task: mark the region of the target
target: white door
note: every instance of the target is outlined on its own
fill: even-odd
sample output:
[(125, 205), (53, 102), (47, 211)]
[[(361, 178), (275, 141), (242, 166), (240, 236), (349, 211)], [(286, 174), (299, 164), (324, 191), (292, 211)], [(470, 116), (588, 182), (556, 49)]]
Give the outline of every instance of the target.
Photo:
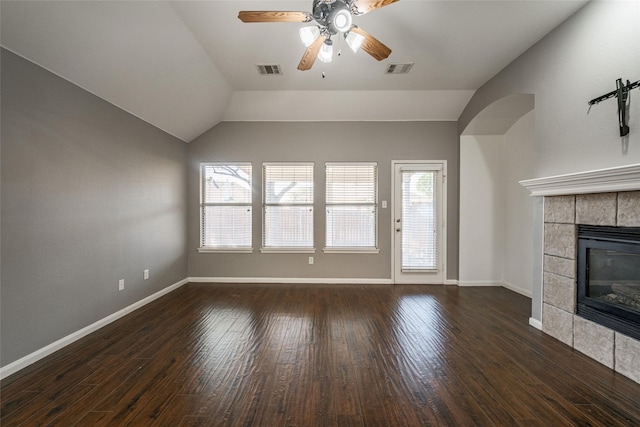
[(443, 284), (445, 279), (446, 229), (445, 225), (446, 203), (446, 161), (420, 162), (394, 162), (393, 167), (394, 171), (393, 178), (393, 263), (394, 283)]

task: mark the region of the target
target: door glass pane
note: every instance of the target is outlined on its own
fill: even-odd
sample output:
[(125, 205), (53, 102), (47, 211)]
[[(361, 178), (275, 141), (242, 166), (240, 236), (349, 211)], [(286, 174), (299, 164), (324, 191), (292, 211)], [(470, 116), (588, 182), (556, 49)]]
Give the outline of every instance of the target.
[(438, 240), (436, 230), (436, 188), (435, 183), (436, 171), (402, 171), (402, 267), (402, 271), (417, 270), (438, 270), (437, 250)]

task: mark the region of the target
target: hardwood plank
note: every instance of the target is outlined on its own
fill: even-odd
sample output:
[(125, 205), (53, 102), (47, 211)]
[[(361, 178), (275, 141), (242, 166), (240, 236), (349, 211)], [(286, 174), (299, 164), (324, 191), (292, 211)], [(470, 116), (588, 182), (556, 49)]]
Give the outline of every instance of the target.
[(18, 391), (11, 392), (2, 392), (1, 399), (2, 397), (2, 404), (0, 408), (0, 422), (4, 420), (13, 413), (23, 408), (38, 397), (40, 393), (36, 391)]
[(6, 426), (11, 425), (47, 425), (56, 421), (62, 417), (69, 407), (92, 391), (95, 386), (91, 385), (77, 385), (70, 388), (64, 393), (42, 404), (35, 404), (31, 406), (31, 411), (21, 411), (2, 423)]
[(113, 415), (113, 411), (91, 411), (81, 418), (78, 422), (73, 424), (71, 422), (67, 425), (90, 426), (94, 427), (109, 426), (109, 421)]
[[(112, 392), (115, 384), (126, 379), (138, 371), (147, 360), (133, 359), (123, 360), (117, 357), (113, 356), (109, 363), (105, 363), (103, 369), (98, 369), (95, 374), (79, 385), (87, 385), (87, 383), (92, 386), (89, 392), (78, 398), (75, 402), (71, 402), (55, 421), (48, 423), (49, 427), (55, 426), (66, 427), (68, 419), (81, 419), (86, 416), (108, 395)], [(106, 418), (108, 414), (99, 414)]]

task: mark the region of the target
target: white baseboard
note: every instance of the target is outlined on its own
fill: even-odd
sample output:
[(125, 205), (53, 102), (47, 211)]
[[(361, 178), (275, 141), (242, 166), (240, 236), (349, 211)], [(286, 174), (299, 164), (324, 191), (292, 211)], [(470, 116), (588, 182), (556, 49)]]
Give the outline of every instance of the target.
[(502, 286), (502, 283), (494, 281), (462, 281), (458, 280), (458, 286), (463, 287), (498, 287)]
[(531, 298), (532, 296), (531, 291), (524, 289), (512, 284), (507, 282), (491, 281), (459, 281), (457, 286), (464, 287), (503, 287), (510, 290), (527, 297)]
[(392, 284), (391, 279), (377, 279), (355, 278), (298, 278), (254, 277), (189, 277), (188, 281), (196, 283), (243, 283), (250, 284), (254, 283), (261, 284), (273, 284), (277, 283), (288, 284)]
[[(356, 278), (284, 278), (252, 277), (191, 277), (187, 279), (194, 283), (244, 283), (273, 284), (277, 283), (282, 284), (369, 284), (393, 284), (392, 279), (378, 279)], [(446, 279), (444, 285), (458, 285), (458, 279)]]
[(143, 306), (188, 283), (189, 279), (184, 279), (159, 291), (100, 320), (52, 343), (9, 364), (0, 368), (0, 379), (3, 379), (61, 349), (111, 323)]
[(529, 298), (532, 298), (532, 294), (531, 290), (525, 289), (513, 284), (506, 282), (502, 282), (502, 286), (508, 289), (520, 294)]
[(529, 325), (539, 330), (542, 330), (542, 322), (538, 320), (531, 317), (529, 319)]

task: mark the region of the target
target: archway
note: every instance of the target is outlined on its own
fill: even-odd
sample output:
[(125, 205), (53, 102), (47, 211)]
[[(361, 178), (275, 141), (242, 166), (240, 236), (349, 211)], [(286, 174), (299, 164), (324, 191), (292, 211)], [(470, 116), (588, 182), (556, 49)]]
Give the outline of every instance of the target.
[(464, 286), (500, 285), (533, 298), (538, 300), (534, 284), (536, 256), (534, 252), (535, 202), (518, 182), (532, 176), (535, 159), (534, 132), (534, 96), (530, 94), (516, 94), (497, 100), (478, 113), (469, 123), (460, 135), (460, 232), (459, 285)]

